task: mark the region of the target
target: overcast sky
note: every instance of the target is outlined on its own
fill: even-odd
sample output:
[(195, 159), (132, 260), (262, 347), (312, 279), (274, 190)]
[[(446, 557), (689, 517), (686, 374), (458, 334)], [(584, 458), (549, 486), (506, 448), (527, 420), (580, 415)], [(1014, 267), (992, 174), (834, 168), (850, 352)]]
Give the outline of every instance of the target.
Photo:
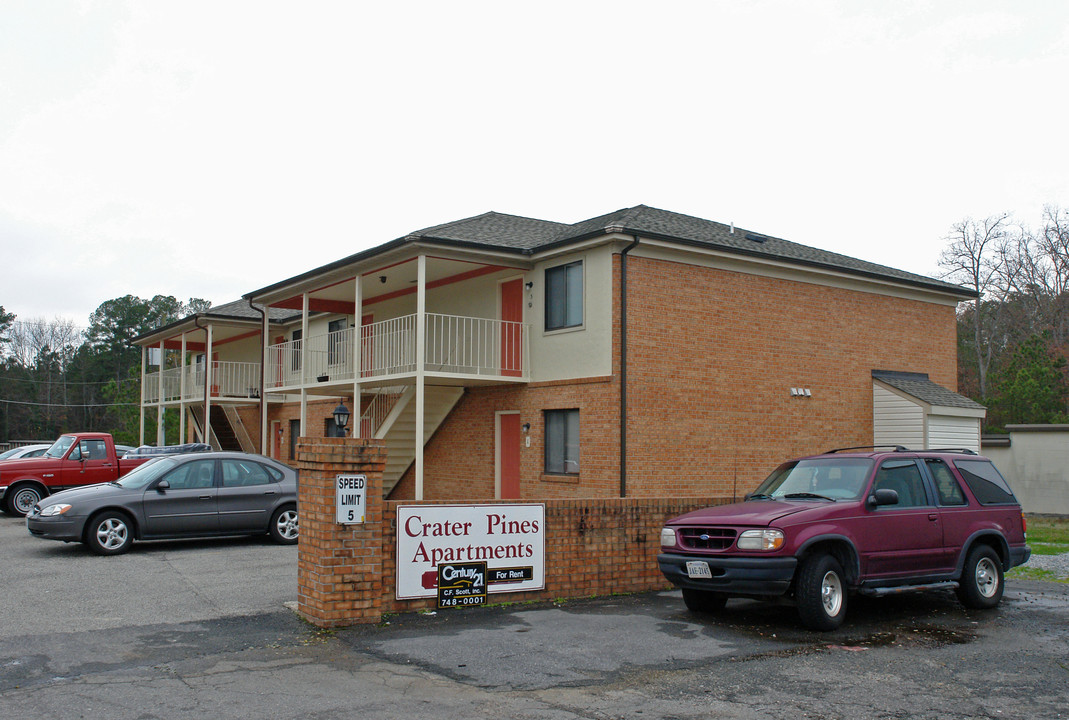
[(570, 223), (640, 203), (685, 213), (927, 275), (935, 275), (944, 238), (955, 221), (1006, 212), (1035, 227), (1045, 204), (1069, 205), (1069, 153), (1065, 125), (1069, 53), (1069, 2), (1045, 2), (711, 2), (264, 2), (124, 2), (0, 0), (0, 304), (23, 319), (66, 317), (83, 326), (99, 303), (121, 295), (199, 297), (218, 303), (420, 228), (492, 210)]

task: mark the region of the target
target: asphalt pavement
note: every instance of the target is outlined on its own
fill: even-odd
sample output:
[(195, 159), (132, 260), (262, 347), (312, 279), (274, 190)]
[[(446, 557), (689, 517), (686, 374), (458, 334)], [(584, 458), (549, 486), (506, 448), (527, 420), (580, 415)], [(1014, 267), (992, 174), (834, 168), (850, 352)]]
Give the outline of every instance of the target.
[(324, 632), (302, 621), (284, 604), (296, 600), (296, 550), (256, 538), (137, 545), (129, 555), (99, 559), (80, 547), (31, 538), (18, 519), (1, 517), (0, 544), (8, 561), (0, 614), (0, 711), (12, 718), (432, 718), (608, 719), (613, 718), (1069, 718), (1069, 585), (1010, 579), (1002, 606), (991, 612), (967, 611), (948, 592), (880, 599), (853, 599), (844, 628), (829, 634), (803, 630), (791, 606), (735, 600), (718, 616), (695, 616), (684, 609), (679, 593), (668, 591), (588, 600), (396, 615), (379, 624)]

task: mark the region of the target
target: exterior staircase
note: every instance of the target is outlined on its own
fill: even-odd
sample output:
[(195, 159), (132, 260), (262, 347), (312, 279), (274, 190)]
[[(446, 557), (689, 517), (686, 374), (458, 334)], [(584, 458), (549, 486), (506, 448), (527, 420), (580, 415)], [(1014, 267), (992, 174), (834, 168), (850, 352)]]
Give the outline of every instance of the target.
[[(211, 424), (212, 428), (210, 443), (212, 450), (243, 451), (242, 445), (224, 407), (220, 405), (213, 405), (211, 415)], [(194, 405), (190, 410), (190, 415), (193, 419), (195, 431), (202, 442), (208, 442), (204, 437), (204, 417), (203, 408)], [(232, 412), (246, 437), (247, 433), (237, 416), (236, 412)]]
[[(383, 473), (383, 494), (386, 498), (415, 460), (416, 425), (415, 416), (415, 386), (409, 386), (397, 398), (389, 412), (373, 436), (385, 440), (388, 452), (386, 466)], [(424, 445), (455, 406), (464, 392), (462, 387), (426, 386), (425, 391), (423, 438)]]

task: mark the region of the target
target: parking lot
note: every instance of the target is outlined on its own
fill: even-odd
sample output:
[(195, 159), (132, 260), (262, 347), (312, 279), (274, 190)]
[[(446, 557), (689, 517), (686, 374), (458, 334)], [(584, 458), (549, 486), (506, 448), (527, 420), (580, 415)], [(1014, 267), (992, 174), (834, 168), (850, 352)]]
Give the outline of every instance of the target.
[(87, 717), (138, 718), (327, 718), (498, 717), (521, 718), (1069, 718), (1069, 586), (1010, 579), (1002, 606), (993, 612), (967, 612), (949, 592), (853, 602), (845, 627), (828, 635), (802, 630), (792, 607), (733, 600), (721, 615), (700, 618), (685, 611), (677, 591), (589, 600), (393, 616), (385, 624), (324, 633), (302, 621), (283, 605), (296, 599), (296, 549), (253, 538), (137, 544), (127, 556), (96, 557), (81, 547), (31, 538), (18, 518), (0, 517), (4, 602), (0, 604), (0, 700), (21, 718)]

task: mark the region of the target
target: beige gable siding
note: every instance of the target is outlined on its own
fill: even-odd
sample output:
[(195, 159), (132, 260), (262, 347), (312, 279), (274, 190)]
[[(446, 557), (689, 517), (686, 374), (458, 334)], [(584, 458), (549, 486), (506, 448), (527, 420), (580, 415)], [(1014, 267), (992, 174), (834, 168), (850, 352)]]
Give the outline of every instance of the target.
[(873, 444), (878, 445), (902, 445), (911, 449), (925, 449), (924, 432), (925, 421), (923, 409), (918, 405), (881, 387), (873, 385)]
[(935, 415), (929, 416), (929, 448), (964, 448), (980, 452), (980, 419), (973, 417), (962, 417)]

